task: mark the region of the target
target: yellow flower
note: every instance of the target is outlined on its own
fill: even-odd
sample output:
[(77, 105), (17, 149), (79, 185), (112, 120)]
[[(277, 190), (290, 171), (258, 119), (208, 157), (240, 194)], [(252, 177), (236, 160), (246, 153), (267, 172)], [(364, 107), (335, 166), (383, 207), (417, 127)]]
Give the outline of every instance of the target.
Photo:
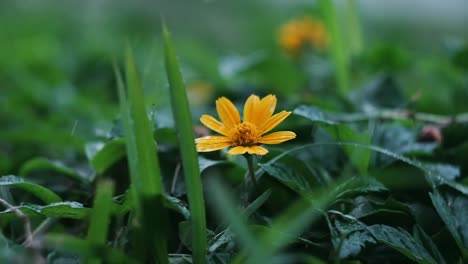
[(328, 36), (325, 28), (322, 22), (313, 18), (305, 17), (299, 20), (293, 20), (287, 23), (281, 27), (279, 37), (279, 44), (284, 50), (290, 54), (296, 54), (308, 45), (321, 49), (325, 48), (328, 42)]
[(269, 151), (257, 144), (278, 144), (296, 137), (296, 134), (290, 131), (282, 131), (264, 135), (283, 121), (292, 112), (283, 111), (273, 115), (276, 106), (277, 98), (273, 95), (268, 95), (261, 99), (255, 95), (251, 95), (247, 100), (244, 107), (244, 120), (241, 121), (239, 112), (231, 101), (224, 97), (219, 98), (216, 102), (217, 111), (221, 122), (209, 115), (204, 115), (199, 119), (205, 126), (222, 135), (220, 136), (208, 136), (195, 139), (197, 151), (201, 152), (206, 152), (218, 150), (229, 147), (233, 147), (228, 153), (235, 155), (250, 153), (248, 154), (265, 155)]

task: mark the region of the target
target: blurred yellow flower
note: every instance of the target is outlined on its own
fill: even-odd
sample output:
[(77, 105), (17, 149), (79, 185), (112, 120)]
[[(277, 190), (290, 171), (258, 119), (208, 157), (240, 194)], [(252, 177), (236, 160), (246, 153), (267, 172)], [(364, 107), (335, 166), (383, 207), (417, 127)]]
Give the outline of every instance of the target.
[(296, 19), (289, 22), (283, 25), (280, 30), (279, 35), (279, 44), (288, 54), (295, 55), (300, 52), (303, 48), (307, 46), (311, 46), (318, 49), (322, 49), (326, 47), (328, 43), (328, 35), (325, 27), (323, 23), (316, 19), (309, 17), (304, 17), (301, 19)]
[(282, 131), (264, 135), (275, 127), (287, 118), (291, 112), (283, 111), (273, 115), (276, 106), (277, 98), (273, 95), (268, 95), (261, 99), (255, 95), (251, 95), (247, 100), (244, 106), (244, 120), (241, 121), (240, 114), (232, 102), (228, 99), (224, 97), (219, 98), (216, 102), (217, 111), (221, 122), (209, 115), (204, 115), (199, 119), (205, 126), (222, 135), (220, 136), (207, 136), (195, 139), (197, 151), (201, 152), (207, 152), (232, 147), (228, 153), (235, 155), (249, 153), (247, 154), (265, 155), (269, 151), (257, 144), (278, 144), (296, 138), (296, 133), (289, 131)]
[(187, 86), (187, 90), (188, 96), (190, 103), (197, 106), (204, 105), (209, 101), (211, 100), (214, 89), (213, 85), (209, 82), (201, 80), (196, 80), (198, 81), (193, 81), (189, 82)]

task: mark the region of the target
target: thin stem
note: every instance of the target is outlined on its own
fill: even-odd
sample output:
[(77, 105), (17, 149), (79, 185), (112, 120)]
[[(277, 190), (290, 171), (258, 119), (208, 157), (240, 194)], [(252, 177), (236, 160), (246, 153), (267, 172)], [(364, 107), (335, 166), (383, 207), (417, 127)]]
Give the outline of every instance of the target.
[(181, 164), (179, 161), (176, 166), (172, 182), (171, 187), (171, 194), (174, 195), (179, 174), (180, 174)]
[(1, 198), (0, 199), (0, 204), (14, 212), (18, 218), (19, 218), (23, 221), (24, 225), (25, 240), (23, 244), (27, 247), (32, 249), (33, 251), (34, 263), (39, 264), (44, 264), (45, 260), (40, 253), (40, 246), (39, 241), (35, 240), (34, 240), (31, 226), (31, 222), (28, 216), (25, 214), (18, 208), (10, 204), (5, 200)]
[(254, 167), (253, 162), (253, 156), (249, 154), (245, 154), (244, 157), (246, 158), (248, 166), (248, 173), (252, 182), (254, 186), (257, 186), (257, 182), (256, 180)]
[(366, 113), (360, 113), (339, 115), (333, 116), (332, 119), (339, 122), (351, 122), (366, 121), (370, 119), (379, 119), (402, 120), (413, 120), (423, 122), (431, 123), (441, 125), (447, 125), (451, 123), (460, 122), (460, 123), (468, 121), (468, 113), (464, 113), (457, 115), (453, 116), (449, 116), (439, 115), (427, 113), (414, 112), (407, 110), (384, 110), (380, 111)]

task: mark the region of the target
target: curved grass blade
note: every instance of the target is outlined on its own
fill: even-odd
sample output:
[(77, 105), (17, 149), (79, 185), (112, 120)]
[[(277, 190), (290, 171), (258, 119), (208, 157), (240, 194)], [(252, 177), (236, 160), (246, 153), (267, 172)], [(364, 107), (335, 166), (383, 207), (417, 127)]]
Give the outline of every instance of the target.
[(57, 202), (61, 202), (62, 200), (58, 195), (43, 186), (32, 183), (26, 181), (22, 178), (11, 175), (7, 175), (9, 176), (4, 176), (0, 178), (0, 186), (6, 186), (10, 188), (18, 188), (28, 192), (32, 194), (41, 200), (46, 204), (56, 203)]
[(171, 103), (179, 139), (186, 186), (191, 217), (193, 249), (193, 259), (194, 263), (206, 263), (206, 249), (207, 245), (206, 234), (206, 224), (203, 191), (200, 174), (198, 156), (195, 147), (192, 121), (185, 87), (176, 57), (172, 42), (168, 31), (165, 25), (163, 25), (163, 30), (165, 54), (165, 66), (170, 88)]
[(135, 255), (143, 261), (152, 259), (155, 257), (159, 263), (168, 263), (167, 247), (166, 240), (166, 217), (164, 209), (164, 198), (162, 182), (157, 155), (157, 145), (153, 138), (152, 131), (145, 107), (145, 100), (131, 49), (127, 46), (125, 57), (125, 72), (128, 95), (128, 100), (125, 95), (124, 84), (119, 72), (116, 70), (118, 85), (119, 96), (124, 125), (127, 155), (129, 163), (132, 186), (132, 195), (137, 198), (136, 201), (137, 218), (141, 221), (142, 225), (136, 228), (136, 234), (133, 241), (136, 252)]

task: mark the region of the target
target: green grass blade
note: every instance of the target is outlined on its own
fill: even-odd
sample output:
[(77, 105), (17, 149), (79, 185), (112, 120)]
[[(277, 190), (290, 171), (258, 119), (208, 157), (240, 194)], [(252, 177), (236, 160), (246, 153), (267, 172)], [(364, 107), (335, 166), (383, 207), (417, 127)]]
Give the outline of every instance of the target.
[(136, 264), (140, 262), (138, 262), (128, 257), (127, 255), (120, 251), (112, 248), (101, 245), (95, 245), (85, 240), (66, 235), (58, 234), (49, 234), (43, 240), (45, 248), (73, 253), (81, 256), (90, 258), (95, 257), (99, 258), (104, 260), (104, 263), (127, 264)]
[(319, 0), (320, 8), (327, 27), (327, 29), (331, 38), (331, 49), (332, 57), (334, 62), (336, 74), (336, 79), (340, 95), (344, 97), (347, 93), (349, 88), (348, 56), (347, 51), (343, 43), (342, 31), (340, 30), (338, 22), (338, 18), (335, 11), (334, 1), (330, 0)]
[(363, 48), (362, 33), (360, 22), (359, 13), (357, 2), (357, 0), (347, 0), (345, 9), (346, 13), (346, 23), (348, 27), (348, 34), (347, 38), (349, 41), (349, 47), (350, 55), (358, 55), (362, 52)]
[(206, 224), (203, 191), (199, 169), (198, 156), (195, 148), (193, 126), (185, 87), (176, 57), (175, 51), (168, 31), (164, 24), (163, 29), (165, 53), (165, 65), (168, 79), (170, 86), (170, 92), (172, 108), (179, 139), (185, 179), (191, 216), (192, 235), (193, 247), (193, 257), (194, 263), (206, 263), (206, 249), (207, 245), (206, 236)]
[(129, 163), (132, 187), (132, 193), (136, 199), (137, 218), (141, 221), (142, 225), (136, 228), (134, 240), (134, 247), (137, 252), (136, 256), (143, 260), (149, 261), (155, 257), (159, 263), (168, 263), (166, 235), (166, 218), (163, 201), (164, 199), (162, 182), (157, 154), (157, 145), (153, 138), (151, 127), (145, 107), (145, 102), (142, 87), (139, 78), (131, 49), (128, 46), (125, 55), (125, 70), (126, 84), (128, 92), (128, 100), (125, 94), (122, 78), (116, 70), (118, 82), (119, 94), (124, 122), (127, 155)]
[[(96, 194), (92, 211), (90, 219), (90, 225), (88, 231), (88, 235), (87, 240), (94, 245), (105, 246), (107, 238), (112, 208), (112, 201), (114, 186), (112, 181), (101, 181), (97, 186)], [(95, 264), (102, 263), (101, 260), (95, 259), (89, 259), (87, 263), (91, 263)]]
[[(223, 218), (222, 220), (230, 225), (230, 229), (236, 234), (236, 238), (239, 240), (241, 247), (248, 258), (246, 263), (270, 263), (268, 256), (265, 254), (265, 250), (249, 229), (241, 213), (237, 209), (229, 191), (220, 183), (216, 180), (210, 181), (210, 192), (214, 206), (218, 213)], [(240, 261), (240, 257), (235, 258)]]

